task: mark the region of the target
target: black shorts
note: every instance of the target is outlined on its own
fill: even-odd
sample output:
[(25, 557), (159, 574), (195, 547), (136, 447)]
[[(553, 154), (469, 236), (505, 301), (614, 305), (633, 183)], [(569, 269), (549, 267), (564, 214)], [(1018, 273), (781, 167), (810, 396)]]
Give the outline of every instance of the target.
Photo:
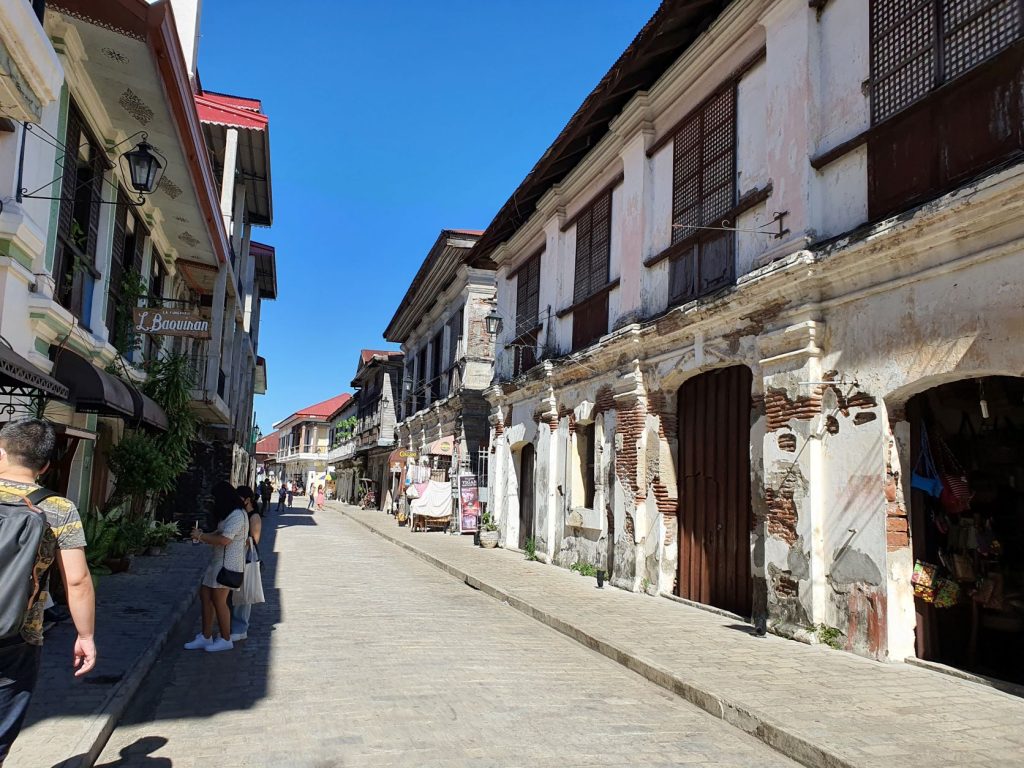
[(42, 647), (17, 640), (0, 643), (0, 763), (6, 758), (14, 741), (21, 729), (38, 676)]

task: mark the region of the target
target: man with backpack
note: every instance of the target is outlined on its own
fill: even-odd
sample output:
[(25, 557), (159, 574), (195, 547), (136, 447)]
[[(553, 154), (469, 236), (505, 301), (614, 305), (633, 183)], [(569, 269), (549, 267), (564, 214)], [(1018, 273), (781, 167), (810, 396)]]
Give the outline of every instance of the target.
[(36, 485), (36, 479), (47, 470), (57, 440), (52, 425), (43, 419), (27, 418), (8, 423), (0, 431), (0, 767), (4, 762), (24, 720), (39, 671), (43, 639), (43, 612), (47, 598), (48, 574), (54, 562), (59, 567), (66, 590), (70, 612), (78, 634), (74, 648), (73, 665), (75, 677), (84, 675), (96, 665), (96, 650), (93, 638), (95, 603), (93, 586), (84, 551), (86, 543), (79, 514), (72, 502)]

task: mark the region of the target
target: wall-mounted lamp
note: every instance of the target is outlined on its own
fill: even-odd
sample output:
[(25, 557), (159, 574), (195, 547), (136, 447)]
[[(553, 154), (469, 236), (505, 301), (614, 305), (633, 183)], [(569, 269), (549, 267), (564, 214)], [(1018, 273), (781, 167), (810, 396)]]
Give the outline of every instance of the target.
[(489, 335), (496, 336), (501, 332), (503, 325), (503, 319), (496, 309), (492, 309), (490, 313), (485, 318), (486, 330)]
[[(156, 191), (167, 163), (166, 158), (148, 143), (148, 134), (144, 131), (139, 131), (110, 148), (109, 152), (139, 136), (142, 140), (131, 150), (122, 154), (119, 159), (123, 175), (131, 187), (139, 196), (137, 200), (127, 199), (128, 204), (139, 207), (145, 203), (144, 196)], [(16, 198), (19, 204), (24, 198), (58, 200), (74, 203), (77, 190), (61, 189), (61, 196), (54, 196), (39, 194), (62, 179), (62, 175), (31, 191), (22, 185), (25, 166), (24, 159), (26, 138), (40, 132), (48, 138), (36, 137), (41, 141), (58, 149), (57, 163), (61, 165), (70, 162), (76, 162), (78, 147), (70, 148), (40, 126), (32, 123), (24, 123), (18, 170), (18, 178)], [(96, 205), (117, 205), (120, 201), (118, 196), (110, 201), (100, 199), (91, 201)], [(117, 184), (108, 180), (104, 175), (102, 182), (118, 190)]]
[(139, 194), (149, 194), (155, 191), (163, 174), (164, 167), (153, 147), (144, 139), (134, 149), (121, 155), (122, 170), (127, 163), (128, 172), (124, 175), (130, 178), (131, 185)]

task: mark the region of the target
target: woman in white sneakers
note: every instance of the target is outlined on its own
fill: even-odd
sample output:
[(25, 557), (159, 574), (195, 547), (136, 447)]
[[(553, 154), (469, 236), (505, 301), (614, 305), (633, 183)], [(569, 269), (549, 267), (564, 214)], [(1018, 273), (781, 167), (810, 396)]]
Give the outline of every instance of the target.
[[(203, 533), (197, 527), (192, 533), (193, 541), (210, 545), (212, 550), (209, 564), (203, 578), (200, 593), (202, 608), (202, 631), (184, 647), (190, 650), (202, 649), (212, 653), (232, 649), (231, 632), (231, 616), (228, 600), (229, 592), (238, 588), (225, 585), (224, 581), (230, 581), (231, 573), (240, 575), (244, 570), (245, 542), (249, 531), (248, 519), (237, 491), (227, 481), (220, 481), (213, 487), (214, 515), (217, 522), (217, 530), (211, 533)], [(215, 639), (212, 631), (215, 617), (221, 635)]]

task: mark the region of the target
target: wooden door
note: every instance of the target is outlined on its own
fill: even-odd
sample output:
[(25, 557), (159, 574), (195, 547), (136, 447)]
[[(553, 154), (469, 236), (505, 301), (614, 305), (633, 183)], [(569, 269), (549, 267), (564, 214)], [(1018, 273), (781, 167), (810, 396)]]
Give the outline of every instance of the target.
[(682, 597), (749, 616), (752, 597), (750, 539), (752, 515), (750, 497), (750, 457), (751, 372), (746, 366), (735, 366), (698, 376), (685, 383), (679, 392), (679, 463), (680, 469), (678, 594)]
[(519, 549), (526, 549), (527, 539), (534, 537), (534, 515), (536, 490), (535, 485), (535, 449), (532, 443), (525, 444), (520, 453), (519, 496)]

